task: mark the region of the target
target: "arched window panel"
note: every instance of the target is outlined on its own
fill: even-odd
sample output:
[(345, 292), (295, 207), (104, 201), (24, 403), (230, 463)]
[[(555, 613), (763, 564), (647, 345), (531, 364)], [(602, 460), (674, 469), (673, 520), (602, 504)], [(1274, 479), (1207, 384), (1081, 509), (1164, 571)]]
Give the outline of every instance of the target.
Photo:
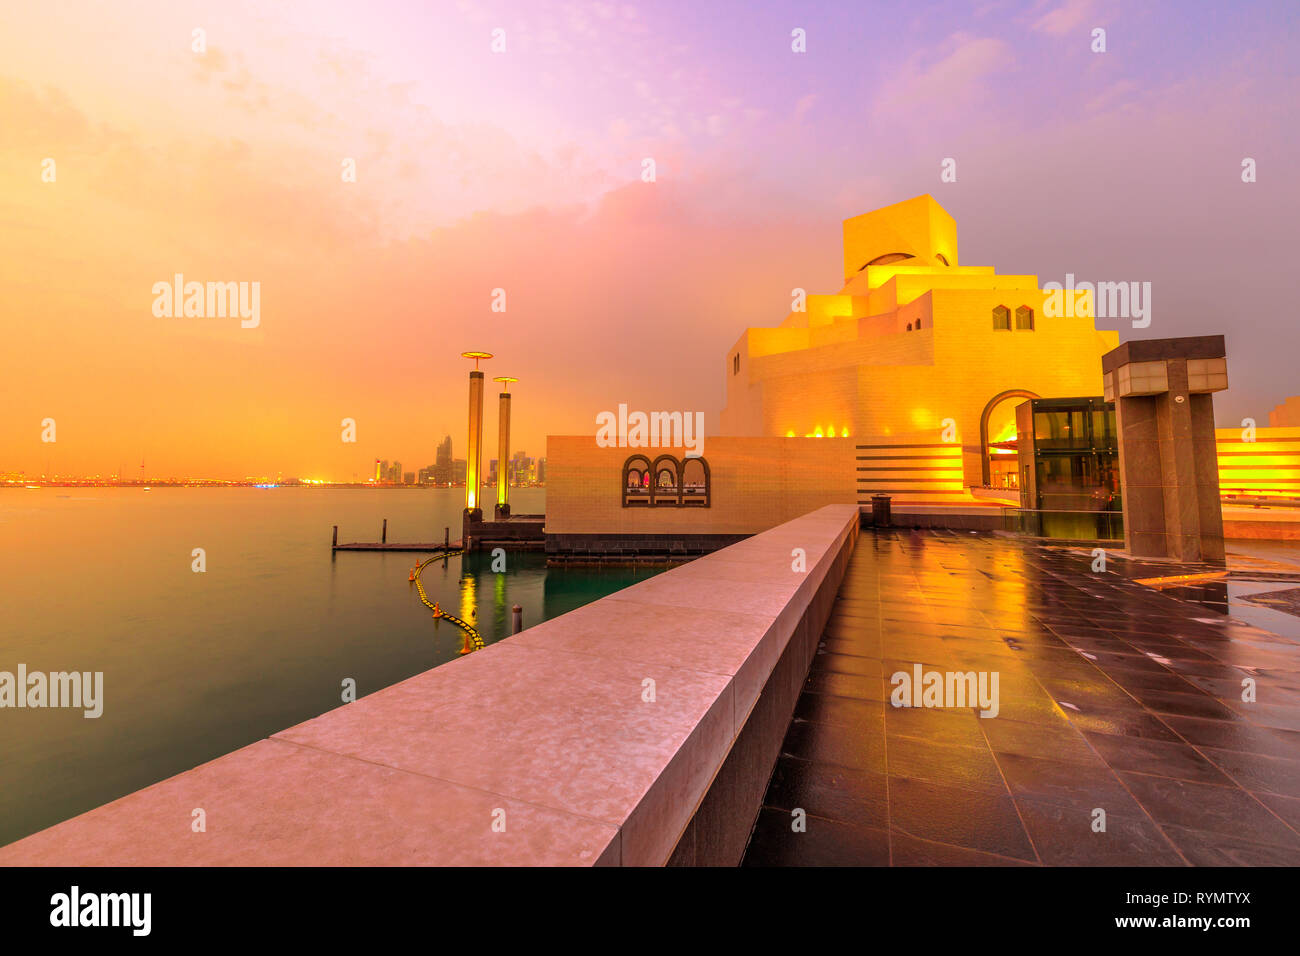
[(652, 507), (675, 506), (680, 504), (681, 465), (674, 456), (663, 455), (656, 458), (651, 469), (650, 496)]
[(709, 507), (710, 503), (711, 480), (708, 464), (703, 458), (687, 458), (683, 464), (681, 485), (682, 493), (681, 502), (684, 507)]
[(707, 462), (702, 458), (688, 458), (681, 462), (671, 455), (661, 455), (652, 462), (646, 456), (634, 455), (625, 461), (622, 472), (621, 494), (624, 507), (709, 507), (711, 502), (711, 473)]
[(870, 266), (886, 265), (891, 263), (904, 261), (915, 257), (911, 254), (899, 252), (895, 252), (876, 257), (860, 267), (859, 272), (864, 270)]
[(622, 469), (622, 498), (624, 507), (648, 507), (651, 503), (650, 477), (651, 473), (651, 462), (645, 456), (635, 455), (627, 459)]
[(992, 312), (993, 330), (1011, 330), (1011, 318), (1010, 309), (1002, 304), (993, 308)]
[(1016, 330), (1034, 330), (1034, 309), (1022, 305), (1016, 309)]

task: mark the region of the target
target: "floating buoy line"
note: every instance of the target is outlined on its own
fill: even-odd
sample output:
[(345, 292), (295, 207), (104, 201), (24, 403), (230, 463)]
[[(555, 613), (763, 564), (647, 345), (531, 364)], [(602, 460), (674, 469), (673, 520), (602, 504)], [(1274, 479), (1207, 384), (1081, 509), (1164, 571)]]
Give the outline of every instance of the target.
[(465, 633), (465, 643), (460, 652), (466, 654), (484, 647), (481, 636), (475, 627), (462, 619), (441, 609), (436, 601), (430, 601), (422, 584), (421, 575), (425, 567), (434, 561), (465, 553), (461, 550), (439, 554), (419, 563), (411, 570), (409, 580), (415, 583), (418, 594), (423, 604), (431, 610), (435, 619), (446, 619)]

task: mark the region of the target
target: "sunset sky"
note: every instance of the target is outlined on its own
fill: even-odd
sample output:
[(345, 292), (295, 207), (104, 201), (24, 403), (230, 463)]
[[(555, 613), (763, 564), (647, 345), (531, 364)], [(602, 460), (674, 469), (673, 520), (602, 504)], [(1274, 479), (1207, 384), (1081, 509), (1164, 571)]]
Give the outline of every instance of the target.
[[(1300, 15), (1294, 2), (1211, 4), (1057, 0), (1016, 3), (715, 2), (270, 2), (145, 0), (106, 3), (49, 1), (0, 8), (0, 472), (137, 473), (143, 455), (150, 476), (367, 478), (378, 456), (422, 468), (445, 433), (464, 457), (467, 348), (496, 352), (485, 373), (515, 375), (515, 448), (544, 455), (545, 435), (594, 433), (597, 413), (618, 408), (703, 410), (712, 434), (722, 405), (726, 350), (748, 325), (776, 325), (790, 309), (790, 289), (839, 290), (841, 219), (928, 191), (957, 219), (963, 263), (1053, 279), (1152, 281), (1153, 324), (1120, 338), (1226, 333), (1231, 389), (1215, 397), (1220, 425), (1258, 418), (1300, 388), (1300, 333), (1289, 286), (1297, 271)], [(244, 330), (236, 318), (155, 318), (152, 287), (180, 272), (188, 279), (261, 282), (260, 327)], [(495, 451), (495, 387), (489, 385), (488, 450)], [(1258, 161), (1258, 183), (1241, 183), (1242, 158)], [(957, 159), (958, 182), (939, 182), (944, 157)], [(1105, 27), (1108, 52), (1090, 53), (1090, 32)], [(357, 420), (357, 444), (340, 441), (342, 418)], [(792, 29), (807, 31), (807, 53), (791, 52)], [(491, 312), (492, 289), (506, 289), (507, 312)], [(657, 182), (640, 182), (644, 157), (656, 160)], [(44, 418), (57, 421), (57, 443), (41, 443)], [(343, 182), (343, 159), (356, 160), (357, 182)], [(491, 52), (493, 29), (505, 30), (505, 53)], [(42, 182), (43, 160), (54, 159), (57, 180)], [(192, 51), (194, 29), (205, 31), (206, 53)]]

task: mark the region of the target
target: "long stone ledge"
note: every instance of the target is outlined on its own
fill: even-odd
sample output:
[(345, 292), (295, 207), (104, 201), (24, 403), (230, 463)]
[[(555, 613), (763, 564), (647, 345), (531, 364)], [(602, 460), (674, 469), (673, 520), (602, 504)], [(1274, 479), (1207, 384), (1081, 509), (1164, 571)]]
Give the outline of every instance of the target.
[[(801, 686), (859, 530), (859, 507), (846, 503), (822, 508), (272, 736), (1, 848), (0, 865), (643, 865), (738, 862)], [(203, 809), (207, 832), (192, 832), (193, 810)], [(696, 816), (702, 809), (711, 815), (707, 834)], [(795, 570), (796, 549), (802, 549), (805, 570)]]

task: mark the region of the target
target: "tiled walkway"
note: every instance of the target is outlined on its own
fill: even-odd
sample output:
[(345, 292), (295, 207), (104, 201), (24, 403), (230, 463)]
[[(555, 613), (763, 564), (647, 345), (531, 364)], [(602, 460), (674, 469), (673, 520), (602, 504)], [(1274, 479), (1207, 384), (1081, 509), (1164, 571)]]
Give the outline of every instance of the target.
[[(1171, 573), (1172, 568), (1110, 560), (1107, 573), (1092, 574), (1090, 555), (968, 532), (863, 532), (800, 700), (745, 858), (746, 865), (1299, 865), (1300, 850), (1300, 645), (1130, 580)], [(972, 709), (894, 708), (889, 676), (917, 664), (927, 671), (996, 671), (1000, 676), (1000, 713), (983, 719)], [(1256, 678), (1258, 703), (1242, 702), (1242, 679)], [(792, 832), (792, 810), (806, 811), (806, 832)], [(1105, 832), (1094, 832), (1095, 810), (1105, 810)]]

